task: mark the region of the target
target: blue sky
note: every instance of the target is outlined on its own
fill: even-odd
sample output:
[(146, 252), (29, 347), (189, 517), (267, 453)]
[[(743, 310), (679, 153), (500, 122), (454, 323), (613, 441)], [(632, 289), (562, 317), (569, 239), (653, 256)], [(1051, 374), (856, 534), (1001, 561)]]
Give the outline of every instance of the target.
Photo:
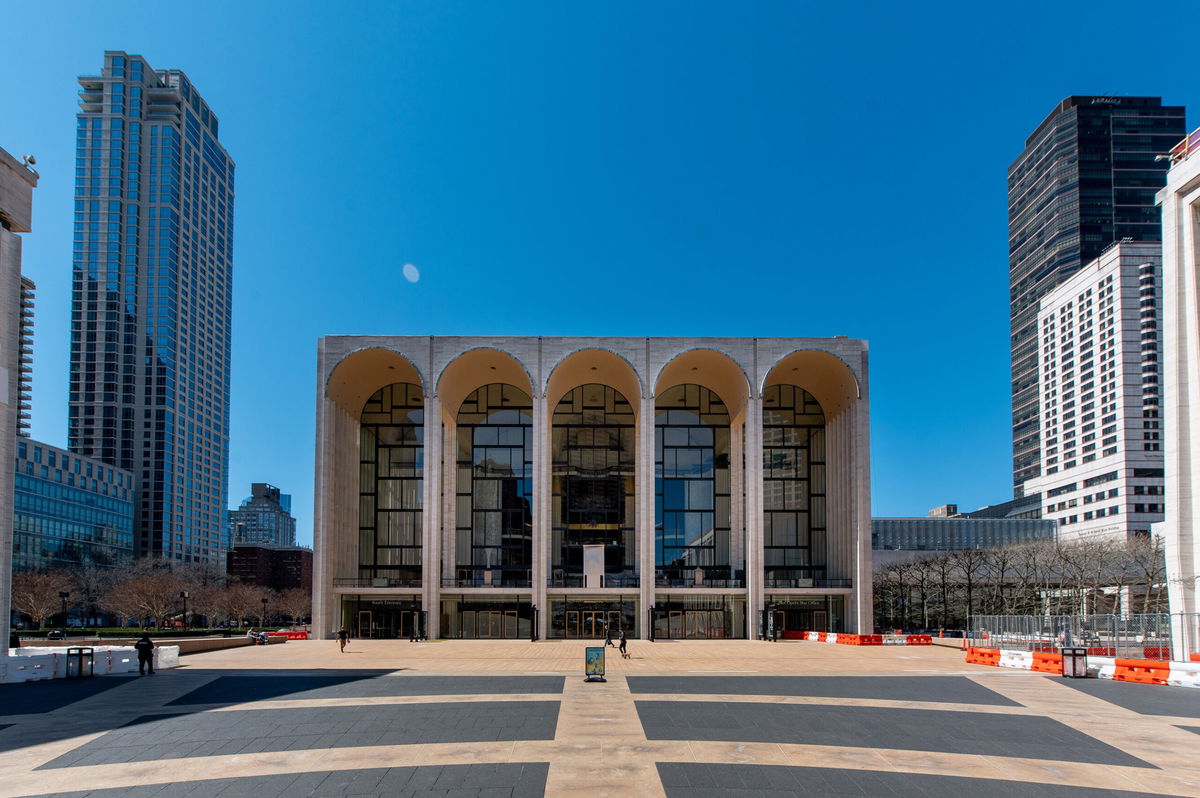
[[(8, 2), (0, 35), (0, 148), (39, 159), (34, 233), (25, 237), (25, 272), (38, 282), (33, 437), (65, 445), (76, 76), (98, 73), (105, 48), (141, 54), (156, 68), (182, 68), (221, 118), (221, 140), (237, 163), (230, 502), (236, 505), (254, 480), (274, 483), (292, 494), (302, 540), (311, 541), (316, 339), (326, 333), (847, 336), (870, 340), (874, 515), (918, 515), (945, 501), (969, 508), (1005, 500), (1011, 493), (1005, 173), (1027, 136), (1061, 98), (1071, 94), (1146, 94), (1200, 109), (1187, 6), (1110, 4), (682, 3), (105, 3), (78, 19), (79, 4)], [(421, 269), (418, 283), (403, 278), (406, 262)]]

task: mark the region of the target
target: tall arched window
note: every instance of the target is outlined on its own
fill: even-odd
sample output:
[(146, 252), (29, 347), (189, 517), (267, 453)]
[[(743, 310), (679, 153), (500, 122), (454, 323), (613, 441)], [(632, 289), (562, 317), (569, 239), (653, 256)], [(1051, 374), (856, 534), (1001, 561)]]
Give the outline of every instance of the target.
[(553, 415), (552, 444), (553, 503), (552, 520), (552, 579), (560, 586), (583, 586), (585, 546), (603, 546), (603, 585), (611, 588), (633, 583), (637, 572), (637, 548), (635, 542), (635, 415), (629, 402), (617, 390), (602, 384), (586, 384), (569, 391), (558, 404)]
[(465, 399), (457, 416), (456, 545), (455, 549), (457, 577), (461, 585), (526, 587), (531, 584), (532, 554), (532, 402), (527, 393), (511, 385), (494, 383), (479, 388)]
[(359, 576), (382, 580), (394, 586), (419, 586), (421, 578), (423, 461), (423, 396), (419, 385), (398, 383), (381, 388), (365, 403), (360, 419)]
[(810, 587), (825, 578), (826, 534), (825, 479), (825, 418), (821, 406), (813, 396), (801, 388), (790, 385), (775, 385), (765, 389), (763, 397), (764, 562), (766, 587)]
[(711, 389), (693, 384), (673, 386), (656, 399), (655, 445), (656, 449), (655, 562), (661, 580), (667, 584), (691, 585), (736, 578), (730, 571), (730, 418), (724, 402)]

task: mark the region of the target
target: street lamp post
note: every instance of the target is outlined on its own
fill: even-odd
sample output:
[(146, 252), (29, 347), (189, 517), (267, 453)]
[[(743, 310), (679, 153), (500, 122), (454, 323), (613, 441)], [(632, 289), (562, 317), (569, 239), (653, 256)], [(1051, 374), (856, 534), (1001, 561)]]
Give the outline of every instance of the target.
[(187, 600), (189, 596), (189, 592), (185, 590), (180, 592), (179, 596), (182, 601), (182, 620), (183, 626), (186, 630), (188, 628), (187, 619)]
[(65, 628), (67, 624), (67, 600), (71, 594), (66, 591), (60, 591), (59, 594), (62, 606), (62, 618), (61, 625)]

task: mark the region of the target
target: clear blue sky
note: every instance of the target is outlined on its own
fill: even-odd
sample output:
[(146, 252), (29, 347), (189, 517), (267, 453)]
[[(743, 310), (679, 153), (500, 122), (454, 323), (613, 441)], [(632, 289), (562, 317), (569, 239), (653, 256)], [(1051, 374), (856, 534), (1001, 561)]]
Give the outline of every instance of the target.
[[(1028, 134), (1062, 97), (1072, 94), (1148, 94), (1200, 109), (1190, 6), (1089, 3), (966, 4), (826, 3), (106, 3), (101, 6), (6, 1), (0, 38), (0, 146), (17, 155), (34, 152), (43, 179), (35, 197), (35, 233), (26, 236), (25, 272), (38, 282), (33, 437), (65, 445), (76, 76), (98, 73), (105, 48), (143, 54), (155, 68), (182, 68), (221, 117), (221, 140), (237, 163), (230, 502), (237, 505), (253, 481), (268, 481), (293, 494), (301, 539), (311, 541), (316, 339), (333, 333), (426, 334), (853, 336), (870, 340), (874, 515), (918, 515), (946, 501), (970, 508), (1007, 499), (1010, 492), (1006, 211), (1006, 170)], [(415, 285), (401, 275), (410, 261), (422, 272)]]

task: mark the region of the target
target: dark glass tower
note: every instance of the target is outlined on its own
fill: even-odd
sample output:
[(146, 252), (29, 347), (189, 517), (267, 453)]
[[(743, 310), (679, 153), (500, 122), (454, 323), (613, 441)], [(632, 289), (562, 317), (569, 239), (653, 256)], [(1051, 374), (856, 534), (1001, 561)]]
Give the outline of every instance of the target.
[(69, 414), (69, 449), (133, 472), (140, 492), (135, 508), (135, 554), (187, 562), (223, 562), (223, 532), (227, 492), (234, 164), (218, 141), (218, 119), (180, 70), (155, 70), (139, 56), (109, 50), (99, 77), (81, 77), (77, 132)]
[(1039, 425), (1037, 319), (1039, 299), (1101, 253), (1111, 244), (1126, 239), (1138, 242), (1161, 242), (1160, 214), (1154, 196), (1164, 185), (1169, 161), (1155, 157), (1168, 152), (1186, 133), (1183, 106), (1163, 106), (1158, 97), (1072, 96), (1062, 100), (1026, 141), (1025, 151), (1009, 167), (1008, 180), (1014, 495), (1021, 496), (1023, 483), (1039, 473)]

